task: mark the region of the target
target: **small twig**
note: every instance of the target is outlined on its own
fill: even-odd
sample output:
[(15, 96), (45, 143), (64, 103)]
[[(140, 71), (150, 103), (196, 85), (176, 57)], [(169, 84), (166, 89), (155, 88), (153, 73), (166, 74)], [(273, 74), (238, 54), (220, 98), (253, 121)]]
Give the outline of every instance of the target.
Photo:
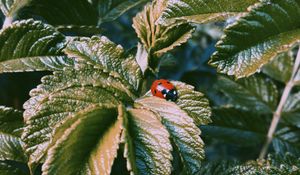
[(264, 159), (264, 158), (266, 155), (270, 144), (271, 144), (273, 137), (274, 134), (281, 117), (282, 112), (284, 105), (285, 104), (294, 85), (294, 80), (300, 65), (300, 48), (299, 48), (296, 60), (294, 65), (293, 72), (293, 73), (290, 80), (289, 80), (284, 89), (283, 93), (281, 97), (280, 102), (274, 114), (273, 113), (273, 118), (268, 132), (265, 144), (263, 146), (259, 156), (259, 159)]
[(264, 159), (264, 158), (266, 154), (270, 144), (273, 138), (274, 133), (280, 120), (281, 116), (282, 110), (287, 99), (293, 86), (293, 82), (291, 81), (289, 81), (285, 88), (279, 104), (277, 108), (275, 113), (273, 114), (273, 118), (271, 124), (271, 125), (268, 132), (266, 141), (260, 153), (259, 159)]

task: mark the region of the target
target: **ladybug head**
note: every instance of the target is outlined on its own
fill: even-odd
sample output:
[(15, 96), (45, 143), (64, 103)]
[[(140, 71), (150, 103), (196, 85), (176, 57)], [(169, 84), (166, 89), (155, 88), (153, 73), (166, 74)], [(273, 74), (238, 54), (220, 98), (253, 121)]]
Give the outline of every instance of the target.
[(178, 94), (176, 89), (173, 89), (169, 91), (168, 92), (166, 95), (166, 100), (170, 100), (174, 102), (178, 99)]

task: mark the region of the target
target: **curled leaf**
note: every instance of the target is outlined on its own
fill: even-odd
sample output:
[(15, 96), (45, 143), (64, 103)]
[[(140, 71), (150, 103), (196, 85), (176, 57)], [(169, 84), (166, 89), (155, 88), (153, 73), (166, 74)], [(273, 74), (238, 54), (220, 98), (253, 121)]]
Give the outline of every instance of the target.
[(160, 55), (167, 52), (184, 43), (192, 36), (192, 32), (194, 31), (192, 26), (186, 23), (173, 24), (166, 27), (158, 24), (156, 22), (161, 14), (166, 5), (166, 1), (154, 1), (153, 3), (146, 6), (143, 11), (138, 14), (133, 20), (133, 26), (142, 44), (143, 44), (147, 51), (152, 53), (156, 55)]

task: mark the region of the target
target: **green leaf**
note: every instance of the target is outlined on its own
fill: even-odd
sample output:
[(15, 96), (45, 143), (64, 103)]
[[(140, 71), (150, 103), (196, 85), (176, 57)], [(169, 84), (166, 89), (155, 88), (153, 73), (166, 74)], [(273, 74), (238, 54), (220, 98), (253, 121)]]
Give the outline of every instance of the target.
[(202, 126), (201, 129), (205, 136), (227, 142), (227, 143), (234, 144), (240, 146), (245, 146), (249, 147), (263, 144), (268, 128), (270, 121), (271, 115), (267, 116), (259, 115), (251, 111), (242, 110), (231, 107), (220, 107), (218, 108), (214, 108), (212, 117), (213, 123), (207, 126)]
[(24, 21), (17, 21), (7, 28), (2, 30), (0, 33), (0, 73), (7, 72), (33, 71), (52, 70), (61, 70), (64, 66), (73, 65), (72, 60), (65, 57), (61, 51), (65, 45), (65, 39), (63, 35), (55, 31), (55, 29), (50, 26), (37, 21), (29, 20)]
[(20, 169), (20, 167), (18, 167), (14, 164), (10, 162), (6, 161), (0, 161), (0, 174), (3, 175), (27, 175), (29, 174)]
[(138, 14), (133, 20), (133, 26), (141, 42), (148, 51), (154, 54), (159, 55), (169, 51), (173, 49), (177, 46), (179, 46), (187, 41), (192, 35), (194, 29), (191, 25), (184, 23), (173, 24), (169, 26), (165, 27), (158, 24), (156, 22), (161, 14), (163, 9), (165, 8), (165, 1), (154, 1), (153, 3), (146, 6), (143, 11)]
[(290, 95), (287, 100), (284, 106), (283, 111), (283, 120), (291, 124), (292, 125), (296, 126), (300, 128), (300, 92), (294, 94), (290, 94)]
[(237, 165), (239, 163), (238, 161), (230, 160), (217, 160), (213, 161), (210, 160), (206, 161), (204, 165), (202, 165), (201, 171), (197, 174), (202, 175), (221, 175), (225, 174), (225, 173), (228, 169), (233, 167)]
[(124, 119), (125, 137), (125, 150), (124, 155), (127, 159), (127, 167), (129, 171), (133, 174), (150, 175), (162, 175), (171, 174), (172, 163), (171, 165), (172, 156), (171, 152), (172, 148), (169, 138), (169, 133), (161, 123), (158, 116), (154, 113), (148, 110), (144, 109), (129, 109), (127, 115)]
[(52, 174), (106, 174), (110, 174), (111, 169), (114, 159), (117, 154), (118, 144), (119, 146), (122, 126), (121, 112), (118, 118), (118, 110), (116, 106), (112, 105), (113, 106), (94, 106), (68, 117), (58, 128), (56, 128), (53, 140), (48, 152), (47, 158), (43, 166), (43, 175)]
[(24, 143), (22, 142), (20, 137), (18, 137), (5, 133), (0, 132), (0, 160), (12, 160), (26, 163), (27, 159), (24, 153), (22, 146), (24, 146)]
[(82, 25), (78, 26), (79, 25), (60, 25), (62, 26), (57, 26), (55, 27), (56, 29), (57, 30), (65, 35), (70, 36), (79, 36), (90, 37), (94, 35), (98, 35), (102, 33), (103, 31), (103, 30), (96, 26), (91, 25), (93, 26)]
[(60, 25), (75, 25), (79, 26), (86, 25), (97, 25), (98, 16), (96, 8), (87, 0), (43, 0), (42, 1), (38, 0), (32, 0), (30, 4), (23, 9), (20, 14), (20, 18), (24, 19), (33, 18), (39, 17), (40, 20), (41, 18), (48, 23), (55, 26)]
[(219, 76), (217, 84), (217, 88), (225, 94), (231, 101), (230, 103), (239, 108), (247, 109), (251, 111), (255, 111), (259, 113), (272, 113), (276, 109), (278, 101), (278, 91), (276, 86), (270, 79), (266, 79), (261, 76), (253, 76), (235, 81), (229, 77), (223, 76)]
[(42, 84), (30, 92), (31, 98), (24, 105), (25, 111), (24, 116), (26, 127), (22, 136), (26, 144), (26, 150), (30, 157), (30, 165), (41, 161), (49, 144), (52, 131), (56, 126), (60, 122), (68, 116), (83, 110), (92, 105), (111, 103), (118, 104), (119, 100), (125, 103), (130, 103), (134, 97), (132, 93), (122, 84), (119, 78), (109, 75), (109, 73), (105, 73), (98, 69), (93, 69), (93, 67), (80, 65), (78, 69), (65, 68), (63, 72), (54, 72), (54, 75), (46, 76), (42, 78)]
[(232, 25), (225, 29), (225, 34), (224, 36), (217, 45), (217, 52), (213, 55), (210, 64), (216, 66), (219, 72), (234, 76), (239, 78), (251, 75), (260, 70), (260, 68), (274, 58), (280, 53), (288, 50), (300, 39), (300, 23), (298, 19), (300, 14), (300, 1), (296, 0), (270, 0), (266, 1), (263, 1), (252, 7), (250, 12)]
[[(279, 155), (270, 154), (267, 159), (273, 166), (277, 166), (278, 167), (282, 165), (283, 165), (282, 167), (283, 169), (293, 167), (293, 166), (296, 167), (300, 167), (300, 161), (299, 157), (296, 156), (290, 153), (285, 153), (283, 156)], [(299, 168), (298, 169), (299, 171)]]
[[(127, 55), (124, 50), (120, 45), (116, 45), (107, 38), (103, 36), (102, 37), (96, 37), (82, 39), (79, 41), (73, 41), (69, 42), (64, 52), (70, 57), (74, 57), (80, 61), (91, 64), (100, 69), (106, 72), (108, 71), (116, 76), (120, 77), (121, 80), (127, 80), (127, 82), (121, 81), (125, 84), (128, 85), (128, 89), (130, 89), (134, 91), (138, 90), (142, 77), (142, 73), (135, 59), (135, 55)], [(132, 88), (129, 87), (132, 86)]]
[(265, 160), (249, 161), (241, 165), (239, 165), (229, 169), (224, 174), (228, 175), (231, 174), (237, 174), (258, 175), (256, 174), (265, 175), (274, 174), (279, 175), (285, 175), (289, 174), (291, 175), (295, 175), (300, 173), (300, 159), (289, 154), (288, 153), (285, 157), (279, 156), (281, 157), (275, 156), (269, 156), (267, 160)]
[[(257, 145), (263, 145), (267, 133), (272, 119), (272, 114), (265, 115), (252, 111), (238, 109), (231, 107), (226, 106), (226, 107), (217, 108), (213, 110), (213, 115), (212, 117), (213, 123), (207, 126), (201, 126), (201, 129), (206, 137), (217, 139), (214, 141), (220, 141), (223, 144), (222, 140), (229, 144), (233, 144), (237, 146), (249, 148), (255, 150), (257, 147)], [(299, 129), (291, 125), (281, 121), (274, 135), (272, 142), (272, 147), (276, 154), (284, 155), (286, 152), (290, 152), (296, 155), (300, 155), (300, 147), (299, 143), (300, 133)]]
[(185, 111), (181, 110), (179, 106), (172, 102), (169, 102), (163, 99), (156, 97), (147, 97), (140, 99), (136, 100), (135, 106), (137, 107), (145, 108), (154, 112), (158, 114), (161, 118), (162, 122), (170, 133), (172, 141), (173, 141), (178, 149), (181, 159), (185, 168), (185, 172), (189, 174), (196, 174), (201, 168), (201, 162), (204, 157), (204, 144), (200, 137), (200, 131), (198, 127), (194, 123), (193, 119), (189, 117)]
[(20, 9), (30, 2), (30, 0), (1, 0), (0, 4), (0, 8), (3, 14), (7, 17), (14, 17), (18, 11)]
[(160, 19), (159, 18), (159, 23), (166, 25), (177, 22), (182, 21), (198, 23), (205, 23), (218, 21), (223, 20), (232, 16), (240, 15), (247, 11), (247, 7), (259, 1), (257, 0), (242, 0), (244, 1), (236, 0), (174, 0), (169, 2)]
[(286, 83), (291, 79), (293, 68), (294, 63), (294, 59), (287, 53), (282, 53), (284, 54), (281, 54), (276, 58), (269, 63), (263, 67), (262, 71), (266, 74), (272, 78), (281, 82)]
[(20, 136), (23, 126), (23, 121), (22, 112), (13, 109), (0, 106), (0, 160), (10, 160), (22, 162), (27, 162), (27, 159), (23, 149), (24, 143), (21, 141)]
[(73, 66), (74, 64), (73, 60), (70, 59), (65, 56), (33, 56), (35, 57), (30, 57), (18, 58), (10, 60), (5, 61), (1, 63), (0, 64), (0, 73), (11, 72), (19, 72), (38, 71), (48, 71), (63, 70), (63, 68), (69, 66)]
[(149, 0), (93, 0), (94, 2), (93, 4), (98, 7), (99, 19), (98, 24), (100, 24), (106, 22), (112, 21), (116, 19), (124, 13), (132, 8), (137, 6), (143, 4)]
[(175, 86), (178, 92), (179, 96), (179, 97), (176, 102), (177, 105), (182, 109), (188, 113), (191, 118), (193, 118), (194, 121), (196, 125), (207, 125), (207, 124), (212, 122), (210, 118), (211, 114), (211, 108), (210, 108), (208, 99), (200, 92), (194, 90), (194, 87), (183, 83), (181, 82), (176, 82), (172, 81), (172, 82)]
[(289, 152), (295, 155), (300, 156), (300, 132), (299, 128), (292, 126), (287, 124), (278, 128), (272, 141), (272, 143), (275, 153), (279, 155), (283, 155), (287, 152)]
[(295, 78), (295, 86), (299, 86), (300, 84), (300, 67), (299, 70), (298, 70), (296, 75)]
[(15, 136), (19, 137), (21, 135), (23, 126), (23, 114), (21, 111), (15, 110), (11, 108), (3, 107), (5, 106), (0, 106), (0, 128), (1, 132), (8, 133)]

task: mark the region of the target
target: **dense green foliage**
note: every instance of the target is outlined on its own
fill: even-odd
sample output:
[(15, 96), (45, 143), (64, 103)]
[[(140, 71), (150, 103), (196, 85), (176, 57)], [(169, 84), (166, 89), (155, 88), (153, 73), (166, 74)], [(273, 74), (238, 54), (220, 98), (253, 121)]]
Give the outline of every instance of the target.
[[(297, 54), (300, 37), (300, 0), (142, 0), (9, 0), (0, 0), (0, 8), (3, 25), (0, 31), (0, 73), (33, 72), (51, 72), (41, 78), (41, 83), (29, 93), (30, 97), (23, 105), (24, 111), (8, 107), (0, 106), (0, 174), (9, 175), (16, 175), (105, 174), (165, 175), (232, 174), (300, 174), (300, 91), (300, 52)], [(157, 78), (171, 79), (179, 95), (178, 99), (174, 102), (153, 96), (149, 90), (152, 83)]]

